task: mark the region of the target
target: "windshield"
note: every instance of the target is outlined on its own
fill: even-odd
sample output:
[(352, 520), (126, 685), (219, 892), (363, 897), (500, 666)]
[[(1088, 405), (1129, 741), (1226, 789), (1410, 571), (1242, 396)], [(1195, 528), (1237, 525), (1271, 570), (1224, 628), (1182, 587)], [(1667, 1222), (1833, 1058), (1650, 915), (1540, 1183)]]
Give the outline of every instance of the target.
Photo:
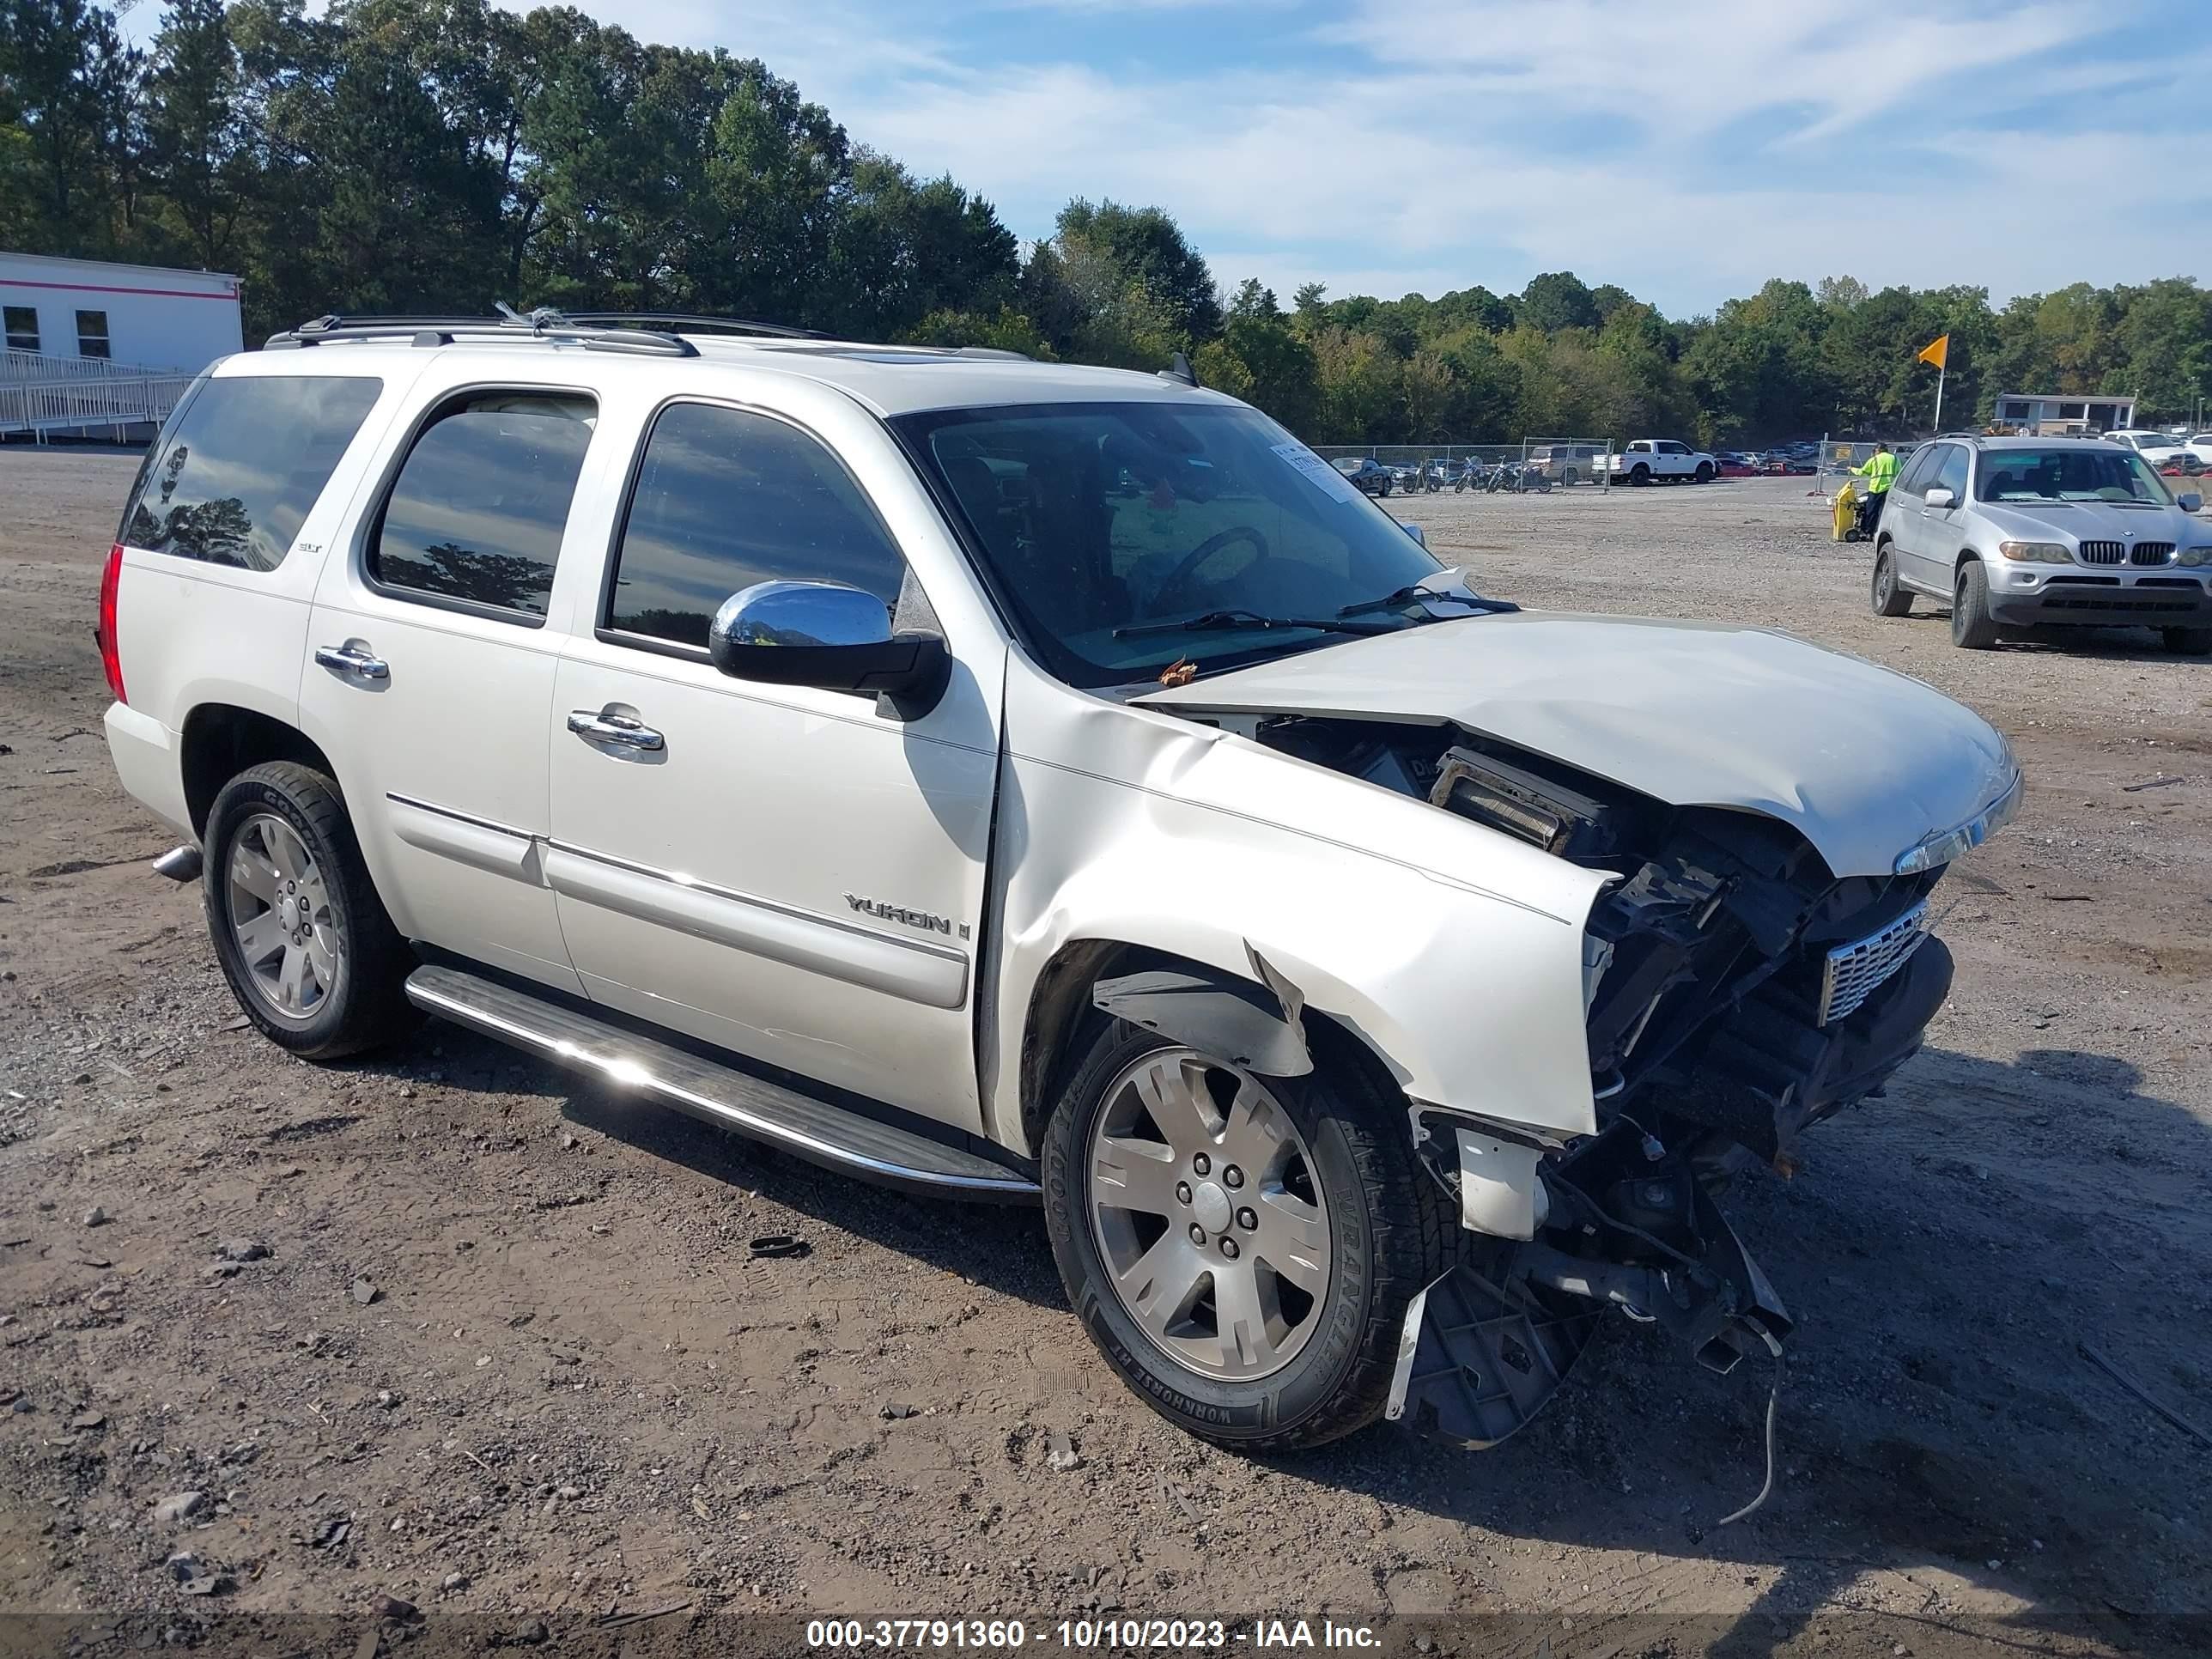
[(2172, 497), (2155, 471), (2136, 453), (2114, 447), (1991, 450), (1983, 454), (1977, 494), (1981, 501), (2136, 501), (2163, 506), (2172, 504)]
[[(1273, 628), (1262, 635), (1223, 628), (1130, 634), (1126, 631), (1236, 611), (1273, 618), (1334, 618), (1340, 611), (1425, 582), (1444, 569), (1386, 513), (1273, 421), (1243, 406), (1110, 403), (1005, 406), (908, 415), (891, 422), (961, 512), (1026, 642), (1055, 674), (1074, 684), (1099, 687), (1152, 678), (1186, 659), (1201, 672), (1334, 641), (1338, 636), (1317, 629)], [(1108, 482), (1125, 472), (1139, 482), (1135, 493), (1118, 494)], [(1386, 613), (1368, 619), (1375, 627), (1392, 624)]]

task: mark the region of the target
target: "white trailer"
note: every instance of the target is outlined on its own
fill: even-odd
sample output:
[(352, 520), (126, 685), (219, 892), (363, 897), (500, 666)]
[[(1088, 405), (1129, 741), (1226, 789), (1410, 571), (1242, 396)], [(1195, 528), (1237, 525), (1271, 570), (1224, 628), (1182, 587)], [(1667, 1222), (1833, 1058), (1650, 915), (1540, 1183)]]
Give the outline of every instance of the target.
[(4, 313), (6, 349), (52, 357), (105, 360), (150, 370), (194, 374), (217, 358), (243, 349), (240, 278), (231, 274), (115, 264), (0, 251), (0, 311)]
[(242, 349), (240, 279), (231, 274), (133, 265), (0, 251), (0, 436), (142, 436), (164, 418), (194, 375), (214, 361)]

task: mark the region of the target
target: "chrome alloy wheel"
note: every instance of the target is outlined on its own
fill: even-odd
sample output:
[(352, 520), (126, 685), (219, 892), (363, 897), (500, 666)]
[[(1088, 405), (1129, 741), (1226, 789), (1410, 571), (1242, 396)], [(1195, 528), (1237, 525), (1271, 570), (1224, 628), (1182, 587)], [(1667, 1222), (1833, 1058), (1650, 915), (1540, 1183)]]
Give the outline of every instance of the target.
[(1264, 1377), (1290, 1363), (1320, 1327), (1330, 1268), (1331, 1229), (1309, 1150), (1283, 1106), (1261, 1081), (1186, 1048), (1168, 1048), (1145, 1054), (1113, 1080), (1091, 1132), (1086, 1158), (1086, 1205), (1091, 1227), (1116, 1298), (1132, 1319), (1170, 1358), (1208, 1377), (1242, 1382)]
[(318, 1013), (337, 988), (345, 952), (323, 872), (295, 827), (281, 817), (264, 811), (248, 818), (233, 840), (225, 890), (228, 921), (234, 932), (251, 987), (270, 1011), (289, 1021), (305, 1020)]

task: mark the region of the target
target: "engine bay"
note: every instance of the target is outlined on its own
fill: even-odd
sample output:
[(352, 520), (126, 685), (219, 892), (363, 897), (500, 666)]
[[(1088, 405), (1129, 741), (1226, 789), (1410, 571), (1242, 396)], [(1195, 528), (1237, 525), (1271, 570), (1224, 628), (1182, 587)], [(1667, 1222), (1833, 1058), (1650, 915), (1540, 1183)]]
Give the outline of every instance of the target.
[[(1882, 1089), (1949, 993), (1951, 959), (1926, 928), (1928, 900), (1942, 869), (1902, 876), (1838, 878), (1795, 827), (1747, 810), (1673, 805), (1457, 726), (1261, 714), (1221, 722), (1268, 747), (1419, 799), (1610, 878), (1585, 927), (1583, 1000), (1596, 1134), (1528, 1148), (1542, 1189), (1526, 1236), (1490, 1241), (1428, 1291), (1410, 1328), (1391, 1413), (1431, 1437), (1479, 1448), (1511, 1433), (1553, 1393), (1607, 1305), (1674, 1334), (1709, 1369), (1728, 1370), (1748, 1352), (1779, 1352), (1792, 1321), (1713, 1202), (1738, 1170), (1759, 1163), (1787, 1177), (1801, 1167), (1800, 1137), (1814, 1122)], [(1469, 1125), (1414, 1109), (1423, 1159), (1445, 1188), (1464, 1200)], [(1510, 1126), (1484, 1122), (1474, 1135), (1511, 1136)]]

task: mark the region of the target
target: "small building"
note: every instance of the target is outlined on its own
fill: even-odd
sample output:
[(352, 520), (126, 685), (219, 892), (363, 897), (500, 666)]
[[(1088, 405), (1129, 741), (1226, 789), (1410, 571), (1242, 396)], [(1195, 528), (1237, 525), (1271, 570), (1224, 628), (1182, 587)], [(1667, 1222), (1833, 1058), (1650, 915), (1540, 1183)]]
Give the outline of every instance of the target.
[(29, 352), (50, 358), (102, 359), (151, 371), (194, 374), (220, 356), (240, 351), (243, 345), (240, 279), (234, 275), (0, 252), (0, 319), (4, 319), (5, 347), (9, 354)]
[(2131, 397), (2111, 395), (2053, 394), (2045, 395), (2001, 394), (1995, 402), (1994, 422), (2027, 434), (2048, 435), (2104, 432), (2132, 428), (2135, 423), (2135, 399)]

